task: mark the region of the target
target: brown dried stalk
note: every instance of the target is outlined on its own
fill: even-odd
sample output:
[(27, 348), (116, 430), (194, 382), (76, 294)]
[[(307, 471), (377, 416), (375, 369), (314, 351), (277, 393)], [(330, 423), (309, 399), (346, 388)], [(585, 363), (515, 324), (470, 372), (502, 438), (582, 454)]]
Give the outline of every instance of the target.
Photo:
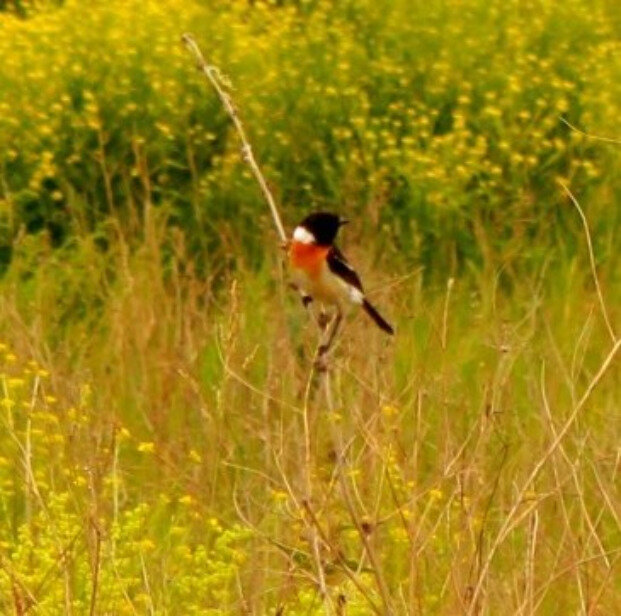
[[(242, 144), (242, 158), (249, 166), (260, 187), (269, 207), (278, 233), (283, 246), (287, 246), (287, 236), (272, 194), (255, 158), (245, 130), (235, 106), (218, 69), (208, 64), (192, 35), (187, 33), (182, 36), (183, 42), (195, 58), (199, 70), (203, 73), (218, 95), (222, 104), (232, 121)], [(322, 539), (322, 530), (315, 517), (304, 515), (309, 521), (310, 536), (309, 541), (317, 572), (317, 580), (326, 613), (330, 615), (334, 611), (326, 583), (323, 563), (320, 551), (320, 539)], [(307, 510), (312, 496), (310, 441), (310, 427), (308, 419), (308, 391), (307, 391), (304, 413), (306, 496), (302, 501), (308, 505), (303, 509), (302, 505), (298, 504), (300, 511)], [(325, 346), (323, 338), (328, 336), (329, 328), (320, 327), (320, 338), (316, 360), (311, 370), (311, 379), (315, 370), (319, 371), (325, 382), (329, 381), (329, 373), (321, 349)], [(289, 492), (294, 502), (298, 502), (283, 473)], [(379, 613), (369, 596), (365, 595), (373, 611)], [(328, 406), (333, 410), (331, 399), (327, 399)], [(331, 550), (338, 552), (335, 547), (327, 543)], [(356, 585), (360, 584), (354, 576), (353, 580)]]
[(477, 583), (474, 588), (471, 600), (471, 608), (468, 615), (474, 615), (479, 597), (483, 589), (491, 563), (500, 545), (516, 526), (518, 522), (517, 514), (524, 502), (525, 494), (533, 485), (543, 468), (558, 448), (590, 398), (594, 390), (608, 371), (621, 347), (621, 339), (618, 339), (602, 363), (581, 397), (543, 455), (536, 464), (518, 492), (513, 505), (504, 520), (490, 548), (486, 559), (481, 569)]
[(199, 47), (191, 34), (185, 33), (182, 37), (182, 41), (194, 56), (196, 60), (198, 69), (204, 74), (217, 93), (226, 111), (229, 115), (236, 129), (242, 144), (242, 158), (249, 166), (262, 191), (269, 206), (278, 233), (282, 242), (286, 244), (287, 238), (274, 198), (258, 165), (255, 158), (244, 128), (234, 104), (226, 90), (221, 76), (217, 68), (207, 63)]
[(597, 274), (596, 266), (589, 227), (587, 219), (578, 201), (569, 188), (562, 182), (558, 182), (568, 196), (580, 215), (584, 230), (587, 244), (591, 270), (601, 308), (602, 314), (613, 343), (617, 340), (616, 335), (610, 320)]

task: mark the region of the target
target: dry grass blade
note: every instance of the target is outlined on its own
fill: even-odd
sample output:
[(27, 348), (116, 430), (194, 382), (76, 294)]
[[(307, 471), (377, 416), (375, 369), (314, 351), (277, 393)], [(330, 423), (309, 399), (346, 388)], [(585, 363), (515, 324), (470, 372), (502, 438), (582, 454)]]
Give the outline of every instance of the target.
[[(621, 67), (612, 55), (619, 38), (612, 0), (576, 0), (560, 5), (477, 0), (422, 3), (363, 0), (346, 2), (112, 2), (97, 3), (1, 2), (0, 15), (0, 180), (0, 531), (0, 614), (158, 614), (168, 612), (328, 616), (462, 614), (620, 614), (621, 350), (602, 365), (621, 336), (621, 286), (615, 266), (618, 213), (621, 96), (615, 96)], [(316, 300), (300, 308), (286, 281), (288, 238), (300, 212), (345, 209), (355, 220), (344, 249), (370, 278), (364, 290), (398, 320), (400, 336), (386, 339), (354, 305), (343, 317), (348, 326), (327, 352), (335, 323)], [(557, 214), (553, 234), (546, 211)], [(28, 5), (19, 18), (9, 7)]]
[(514, 503), (497, 534), (485, 560), (471, 599), (471, 607), (469, 614), (474, 615), (478, 599), (483, 589), (491, 563), (497, 550), (500, 545), (515, 526), (516, 515), (523, 502), (525, 495), (546, 464), (574, 423), (580, 412), (584, 407), (595, 389), (612, 364), (621, 346), (621, 340), (617, 340), (613, 347), (604, 360), (582, 396), (557, 434), (524, 482), (515, 499)]
[[(287, 237), (274, 198), (260, 169), (254, 157), (251, 146), (240, 118), (233, 102), (226, 90), (222, 77), (216, 68), (208, 64), (192, 35), (185, 34), (181, 37), (184, 43), (193, 54), (197, 62), (198, 68), (202, 71), (217, 93), (226, 111), (230, 117), (239, 135), (242, 145), (242, 155), (244, 160), (250, 167), (261, 189), (270, 209), (277, 231), (284, 246), (287, 242)], [(309, 541), (317, 573), (319, 588), (326, 614), (333, 613), (330, 595), (326, 584), (325, 575), (319, 544), (319, 527), (315, 524), (311, 524), (309, 528), (310, 537)], [(308, 503), (312, 497), (310, 428), (308, 421), (308, 398), (310, 391), (310, 377), (309, 379), (305, 398), (304, 411), (304, 424), (305, 444), (304, 469), (306, 480), (306, 495), (303, 502)], [(283, 478), (293, 499), (298, 500), (289, 485), (283, 472)], [(329, 378), (325, 361), (321, 361), (325, 379)], [(324, 360), (321, 343), (318, 347), (318, 360)], [(318, 364), (311, 369), (311, 377)], [(321, 331), (320, 338), (326, 333)]]
[(608, 143), (616, 144), (621, 146), (621, 140), (595, 135), (583, 131), (572, 124), (563, 117), (558, 118), (568, 127), (575, 132), (587, 138)]
[(205, 75), (216, 91), (225, 109), (229, 115), (239, 135), (242, 145), (242, 157), (249, 166), (259, 184), (269, 206), (276, 227), (283, 244), (288, 240), (274, 199), (255, 158), (244, 128), (236, 109), (222, 82), (222, 78), (216, 68), (207, 63), (197, 43), (191, 34), (186, 33), (182, 37), (182, 41), (193, 54), (197, 62), (198, 67)]
[(358, 589), (367, 601), (369, 606), (374, 613), (379, 615), (383, 613), (375, 604), (365, 587), (360, 582), (353, 571), (350, 569), (349, 565), (344, 558), (341, 552), (333, 546), (319, 522), (314, 511), (306, 500), (302, 504), (306, 511), (314, 526), (322, 537), (326, 545), (332, 550), (335, 557), (341, 566), (344, 572)]
[(610, 320), (597, 274), (596, 266), (590, 232), (587, 219), (579, 203), (569, 188), (564, 183), (559, 182), (561, 186), (576, 208), (581, 218), (584, 228), (588, 249), (591, 270), (602, 312), (605, 322), (613, 343), (617, 340), (616, 335)]

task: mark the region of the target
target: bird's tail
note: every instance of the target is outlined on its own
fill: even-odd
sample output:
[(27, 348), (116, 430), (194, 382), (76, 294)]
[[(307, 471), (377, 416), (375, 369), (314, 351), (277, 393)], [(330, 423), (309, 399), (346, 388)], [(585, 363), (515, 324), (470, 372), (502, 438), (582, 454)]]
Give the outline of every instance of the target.
[(380, 315), (374, 307), (370, 304), (366, 298), (363, 301), (362, 306), (366, 312), (374, 321), (381, 329), (389, 334), (394, 334), (394, 330), (390, 324)]

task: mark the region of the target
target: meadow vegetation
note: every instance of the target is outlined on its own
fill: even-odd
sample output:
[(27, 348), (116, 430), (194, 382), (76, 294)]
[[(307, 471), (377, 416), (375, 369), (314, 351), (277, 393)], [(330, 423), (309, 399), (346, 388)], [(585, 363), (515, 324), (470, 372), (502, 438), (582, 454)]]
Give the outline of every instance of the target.
[[(602, 614), (621, 614), (621, 373), (619, 363), (621, 144), (621, 12), (613, 0), (285, 1), (71, 0), (0, 5), (0, 613), (28, 614)], [(341, 244), (363, 275), (370, 296), (398, 331), (393, 340), (372, 329), (362, 315), (349, 316), (330, 368), (331, 400), (312, 368), (317, 331), (290, 289), (269, 212), (241, 153), (229, 119), (179, 40), (189, 30), (227, 82), (289, 229), (311, 209), (333, 209), (352, 218)], [(564, 186), (576, 197), (590, 228), (591, 256), (581, 215)]]

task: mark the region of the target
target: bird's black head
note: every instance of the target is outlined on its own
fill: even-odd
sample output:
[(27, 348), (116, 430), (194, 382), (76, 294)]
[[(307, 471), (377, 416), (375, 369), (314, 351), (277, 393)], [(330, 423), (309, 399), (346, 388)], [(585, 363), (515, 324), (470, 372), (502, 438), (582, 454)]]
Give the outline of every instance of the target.
[(340, 227), (349, 221), (335, 214), (326, 212), (316, 212), (306, 217), (299, 225), (314, 236), (316, 243), (321, 246), (329, 246), (333, 244)]

